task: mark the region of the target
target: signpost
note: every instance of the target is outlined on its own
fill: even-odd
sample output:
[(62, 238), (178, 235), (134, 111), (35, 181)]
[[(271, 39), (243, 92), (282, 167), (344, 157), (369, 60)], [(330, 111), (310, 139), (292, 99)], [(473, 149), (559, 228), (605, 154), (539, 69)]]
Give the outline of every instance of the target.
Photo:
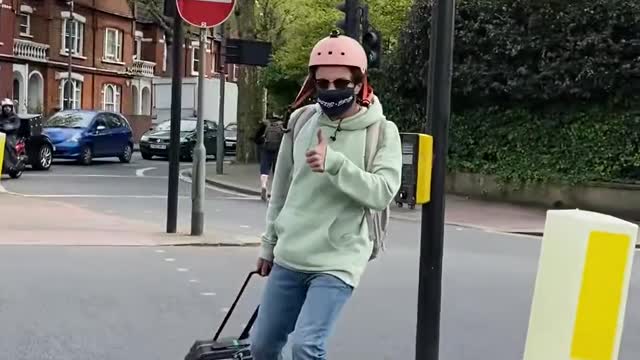
[[(204, 79), (205, 59), (207, 40), (207, 29), (215, 27), (225, 22), (231, 15), (235, 6), (235, 0), (176, 0), (177, 11), (180, 17), (190, 25), (200, 28), (200, 33), (198, 81), (197, 135), (197, 139), (193, 154), (192, 187), (192, 208), (191, 235), (196, 236), (202, 235), (204, 231), (204, 207), (206, 166), (206, 149), (204, 145), (204, 121), (203, 117), (204, 99)], [(224, 137), (223, 119), (218, 120), (217, 137)], [(217, 162), (224, 162), (224, 150), (221, 154), (217, 152)], [(224, 102), (224, 98), (220, 98), (220, 107)]]

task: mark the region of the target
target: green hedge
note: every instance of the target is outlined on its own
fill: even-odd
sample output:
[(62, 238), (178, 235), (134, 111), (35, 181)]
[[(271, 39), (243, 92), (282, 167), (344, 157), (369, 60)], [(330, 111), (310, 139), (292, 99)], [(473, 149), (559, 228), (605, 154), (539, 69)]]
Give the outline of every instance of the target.
[[(640, 93), (640, 0), (459, 0), (456, 19), (452, 103), (452, 110), (455, 114), (451, 130), (451, 165), (454, 169), (495, 174), (518, 181), (571, 181), (640, 179), (638, 153), (640, 125), (637, 114), (633, 110)], [(376, 76), (376, 90), (384, 100), (386, 112), (405, 131), (419, 130), (424, 123), (429, 51), (426, 40), (431, 36), (431, 0), (416, 0), (396, 52), (389, 56), (380, 76)]]
[(449, 165), (451, 169), (476, 173), (493, 174), (505, 180), (520, 182), (552, 181), (562, 183), (581, 183), (592, 181), (640, 182), (640, 112), (618, 112), (605, 108), (565, 113), (535, 115), (523, 110), (484, 109), (455, 115), (452, 120)]

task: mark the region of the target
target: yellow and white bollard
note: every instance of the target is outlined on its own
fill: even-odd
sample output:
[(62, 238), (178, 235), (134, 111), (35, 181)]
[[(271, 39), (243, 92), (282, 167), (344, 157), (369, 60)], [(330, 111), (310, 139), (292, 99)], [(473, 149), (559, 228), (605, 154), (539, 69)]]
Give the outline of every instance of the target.
[(0, 180), (2, 176), (3, 163), (4, 159), (5, 148), (6, 140), (6, 134), (0, 132)]
[(632, 265), (638, 233), (638, 226), (611, 216), (587, 211), (575, 210), (551, 210), (547, 214), (525, 350), (524, 360), (614, 360), (618, 358)]

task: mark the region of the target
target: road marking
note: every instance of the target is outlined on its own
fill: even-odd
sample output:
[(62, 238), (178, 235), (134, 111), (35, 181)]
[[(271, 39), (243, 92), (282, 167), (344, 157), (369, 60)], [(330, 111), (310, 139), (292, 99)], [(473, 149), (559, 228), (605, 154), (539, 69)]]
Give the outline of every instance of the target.
[(221, 312), (225, 313), (229, 312), (230, 308), (226, 307), (224, 308), (223, 309), (222, 307)]
[[(252, 198), (255, 196), (247, 195), (237, 192), (219, 188), (211, 185), (209, 184), (205, 184), (206, 188), (217, 191), (218, 192), (233, 195), (238, 197), (247, 198)], [(189, 169), (185, 169), (180, 172), (179, 175), (180, 180), (190, 184), (192, 183), (192, 178), (185, 175), (183, 175), (187, 172), (191, 170)]]
[(189, 283), (199, 283), (199, 280), (195, 279), (191, 279), (190, 278)]
[(186, 268), (177, 268), (176, 270), (179, 272), (187, 272), (190, 270)]
[(154, 170), (158, 168), (156, 167), (147, 167), (149, 168), (144, 168), (136, 170), (136, 176), (139, 177), (145, 177), (144, 173), (147, 171)]
[(248, 225), (241, 225), (240, 228), (248, 229), (251, 227)]
[(165, 258), (164, 260), (167, 262), (175, 262), (175, 259), (173, 258)]
[(212, 292), (201, 292), (200, 294), (203, 296), (216, 296), (216, 293)]
[(158, 253), (165, 253), (166, 251), (162, 249), (156, 249), (155, 252)]

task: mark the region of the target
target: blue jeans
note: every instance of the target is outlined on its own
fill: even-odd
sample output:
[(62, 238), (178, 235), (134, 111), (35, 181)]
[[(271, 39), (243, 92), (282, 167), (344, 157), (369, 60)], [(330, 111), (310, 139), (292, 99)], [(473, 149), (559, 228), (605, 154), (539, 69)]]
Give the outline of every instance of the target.
[(295, 330), (292, 340), (292, 360), (326, 360), (326, 341), (336, 321), (341, 310), (353, 292), (353, 288), (334, 276), (318, 273), (305, 273), (289, 270), (275, 264), (267, 281), (255, 326), (251, 334), (251, 349), (254, 360), (277, 360), (282, 359), (282, 351), (287, 342), (288, 336)]

